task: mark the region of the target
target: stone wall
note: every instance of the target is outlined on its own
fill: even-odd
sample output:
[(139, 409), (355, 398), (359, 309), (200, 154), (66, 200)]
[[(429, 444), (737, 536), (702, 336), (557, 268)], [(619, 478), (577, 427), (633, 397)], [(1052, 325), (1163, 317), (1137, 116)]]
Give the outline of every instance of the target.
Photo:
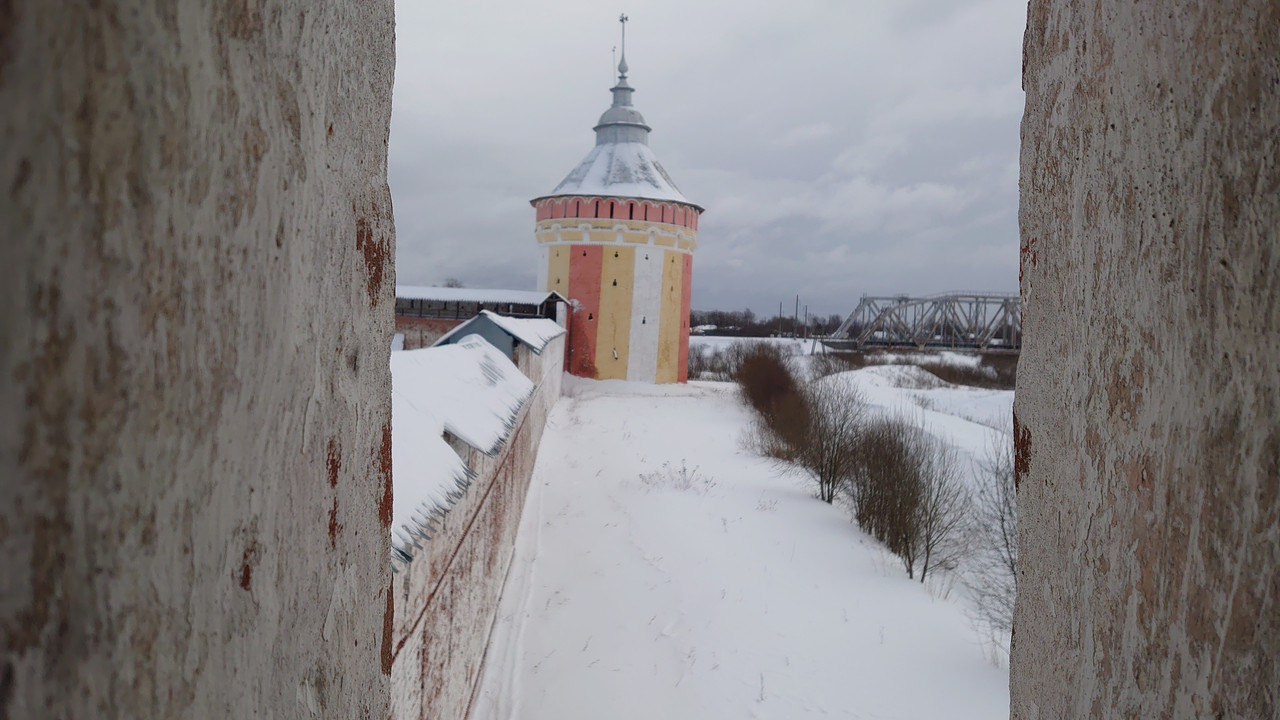
[(1276, 717), (1280, 707), (1280, 306), (1280, 4), (1269, 0), (1131, 3), (1031, 0), (1025, 43), (1020, 220), (1024, 337), (1015, 408), (1020, 515), (1020, 567), (1011, 678), (1012, 717)]
[(404, 335), (404, 343), (403, 350), (411, 350), (429, 347), (450, 330), (461, 324), (464, 320), (429, 318), (395, 317), (395, 332)]
[(394, 242), (386, 160), (394, 54), (392, 0), (255, 0), (219, 3), (174, 3), (155, 0), (17, 0), (0, 6), (0, 428), (0, 718), (385, 718), (389, 694), (389, 345), (392, 328)]
[(465, 720), (475, 690), (508, 569), (542, 433), (552, 406), (560, 398), (566, 336), (560, 335), (535, 356), (524, 344), (517, 345), (516, 365), (538, 384), (534, 393), (522, 409), (508, 441), (497, 455), (490, 457), (472, 449), (466, 462), (477, 474), (466, 494), (447, 514), (442, 525), (395, 577), (395, 654), (392, 677), (392, 717), (401, 720)]

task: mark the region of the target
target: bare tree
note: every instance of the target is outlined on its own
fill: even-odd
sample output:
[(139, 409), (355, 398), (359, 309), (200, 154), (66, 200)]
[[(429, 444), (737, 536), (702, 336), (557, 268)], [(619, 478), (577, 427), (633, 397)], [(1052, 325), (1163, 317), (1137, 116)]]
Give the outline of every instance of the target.
[(969, 495), (960, 480), (960, 461), (953, 450), (909, 421), (895, 418), (878, 420), (865, 430), (859, 450), (858, 466), (848, 487), (855, 507), (855, 519), (861, 527), (882, 542), (901, 559), (908, 576), (923, 581), (936, 569), (955, 569), (967, 550), (965, 530), (969, 508)]
[(955, 450), (922, 430), (917, 436), (920, 470), (919, 475), (921, 486), (915, 524), (917, 553), (920, 561), (920, 579), (923, 583), (930, 571), (938, 569), (955, 570), (968, 552), (966, 525), (969, 519), (971, 503), (969, 495), (960, 478), (961, 466)]
[(907, 422), (894, 418), (881, 418), (869, 424), (862, 434), (862, 441), (857, 451), (858, 461), (851, 481), (846, 486), (855, 509), (855, 520), (861, 528), (886, 545), (890, 551), (902, 559), (909, 577), (913, 576), (915, 561), (915, 520), (920, 488), (918, 465), (912, 460), (914, 427)]
[[(767, 406), (769, 411), (761, 410), (751, 443), (753, 450), (784, 463), (798, 465), (808, 471), (817, 482), (819, 499), (830, 504), (854, 474), (858, 464), (866, 416), (866, 403), (856, 388), (844, 383), (828, 383), (818, 382), (792, 388), (772, 395)], [(777, 383), (771, 382), (769, 387), (777, 387)]]
[(803, 406), (797, 409), (807, 414), (800, 434), (792, 432), (789, 441), (793, 448), (793, 460), (811, 473), (817, 481), (819, 499), (831, 504), (840, 490), (854, 474), (858, 464), (860, 447), (866, 424), (867, 404), (855, 387), (843, 382), (817, 382), (807, 385), (803, 392)]
[(974, 536), (977, 547), (965, 581), (976, 602), (979, 621), (996, 633), (1008, 633), (1012, 628), (1013, 608), (1017, 590), (1017, 545), (1016, 541), (1017, 513), (1016, 489), (1014, 481), (1013, 448), (1010, 436), (1001, 435), (990, 443), (983, 459), (979, 461), (974, 514)]

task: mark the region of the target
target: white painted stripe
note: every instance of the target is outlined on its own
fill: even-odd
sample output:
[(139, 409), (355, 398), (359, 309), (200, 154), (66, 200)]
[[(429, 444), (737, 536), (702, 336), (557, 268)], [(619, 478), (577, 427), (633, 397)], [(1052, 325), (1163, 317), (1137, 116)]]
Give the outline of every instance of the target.
[(631, 322), (630, 329), (630, 346), (627, 379), (632, 381), (656, 383), (664, 251), (660, 248), (641, 246), (636, 248)]

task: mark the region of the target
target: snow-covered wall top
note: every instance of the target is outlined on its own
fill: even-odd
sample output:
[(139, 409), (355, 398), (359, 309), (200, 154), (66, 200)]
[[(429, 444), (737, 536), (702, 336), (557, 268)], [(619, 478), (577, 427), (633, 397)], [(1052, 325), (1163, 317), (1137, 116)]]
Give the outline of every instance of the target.
[(639, 198), (674, 201), (692, 204), (678, 189), (647, 144), (639, 142), (597, 144), (584, 159), (555, 189), (550, 195), (573, 195)]
[(396, 285), (396, 297), (400, 299), (425, 300), (444, 302), (506, 303), (538, 305), (553, 297), (559, 297), (556, 293), (543, 291), (529, 291), (496, 289), (456, 288)]
[(500, 315), (484, 309), (481, 314), (504, 330), (529, 347), (536, 353), (540, 353), (547, 343), (565, 333), (565, 329), (554, 321), (546, 318), (513, 318)]
[(433, 515), (451, 508), (469, 483), (470, 470), (442, 435), (446, 431), (485, 454), (496, 454), (511, 432), (521, 408), (534, 391), (534, 383), (497, 349), (478, 336), (468, 336), (455, 344), (393, 354), (390, 360), (393, 380), (392, 426), (393, 502), (393, 545), (402, 558), (408, 559), (413, 531), (427, 524)]

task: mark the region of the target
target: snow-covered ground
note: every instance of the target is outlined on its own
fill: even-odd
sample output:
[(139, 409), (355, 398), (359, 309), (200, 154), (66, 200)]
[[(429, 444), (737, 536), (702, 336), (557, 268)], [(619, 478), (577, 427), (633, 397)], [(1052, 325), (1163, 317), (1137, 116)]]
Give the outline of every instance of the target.
[[(947, 598), (905, 577), (899, 562), (853, 525), (844, 510), (817, 501), (802, 475), (780, 470), (739, 447), (750, 417), (737, 399), (734, 385), (719, 383), (658, 386), (566, 379), (566, 395), (552, 412), (545, 434), (473, 717), (537, 720), (760, 718), (1007, 718), (1007, 671), (992, 663), (956, 592)], [(912, 389), (914, 368), (877, 368), (843, 374), (832, 381), (856, 383), (876, 406), (923, 414), (931, 429), (972, 453), (980, 453), (990, 434), (1005, 423), (1013, 394), (952, 388)]]

